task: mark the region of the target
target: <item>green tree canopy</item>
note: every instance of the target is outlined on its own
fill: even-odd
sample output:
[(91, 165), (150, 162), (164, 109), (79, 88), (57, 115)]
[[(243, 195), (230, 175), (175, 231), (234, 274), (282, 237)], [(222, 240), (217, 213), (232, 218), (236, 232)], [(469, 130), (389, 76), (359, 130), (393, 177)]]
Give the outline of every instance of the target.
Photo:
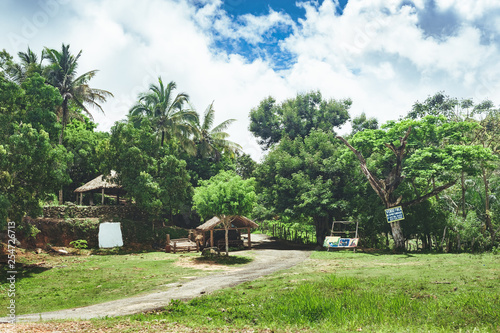
[(186, 169), (186, 162), (177, 157), (175, 146), (161, 147), (155, 133), (151, 132), (151, 124), (148, 118), (144, 118), (139, 128), (130, 122), (117, 122), (111, 130), (111, 134), (107, 156), (107, 170), (116, 169), (119, 183), (127, 190), (129, 196), (135, 200), (139, 206), (156, 218), (164, 216), (170, 218), (177, 213), (187, 204), (191, 202), (192, 188), (189, 175)]
[(105, 90), (93, 88), (89, 87), (89, 81), (97, 74), (98, 70), (92, 70), (78, 76), (77, 71), (78, 65), (78, 61), (83, 51), (80, 51), (76, 56), (71, 54), (69, 50), (70, 45), (63, 45), (60, 52), (54, 49), (45, 48), (44, 53), (44, 58), (49, 60), (50, 64), (45, 67), (43, 71), (48, 83), (58, 89), (62, 98), (59, 116), (61, 120), (62, 127), (59, 144), (63, 144), (64, 130), (70, 119), (70, 103), (74, 103), (77, 107), (88, 115), (92, 119), (92, 113), (86, 108), (89, 106), (104, 112), (100, 104), (106, 102), (107, 98), (114, 97), (112, 93)]
[(378, 122), (376, 118), (367, 118), (365, 113), (363, 112), (360, 116), (356, 117), (352, 120), (352, 134), (362, 131), (366, 129), (378, 129)]
[[(406, 207), (418, 204), (436, 195), (455, 184), (457, 179), (462, 171), (472, 174), (479, 172), (480, 162), (494, 159), (490, 150), (478, 145), (465, 145), (468, 139), (468, 134), (480, 125), (472, 122), (448, 122), (445, 117), (427, 116), (420, 120), (389, 121), (381, 130), (367, 130), (357, 133), (348, 141), (338, 136), (356, 156), (360, 162), (361, 169), (372, 187), (382, 201), (386, 209), (400, 205)], [(398, 249), (404, 249), (404, 238), (399, 221), (391, 223), (393, 237)], [(404, 201), (400, 186), (405, 182), (413, 189), (413, 195), (406, 196)]]
[(312, 130), (322, 130), (325, 132), (333, 131), (334, 128), (342, 125), (349, 119), (349, 115), (348, 111), (352, 103), (349, 99), (337, 101), (338, 100), (324, 100), (320, 92), (317, 91), (304, 94), (298, 94), (295, 98), (287, 100), (280, 104), (276, 104), (276, 99), (269, 97), (262, 101), (257, 108), (252, 109), (250, 113), (250, 130), (255, 136), (259, 138), (259, 143), (264, 149), (268, 149), (273, 145), (277, 143), (286, 135), (293, 140), (298, 136), (303, 137), (307, 136)]
[(241, 215), (247, 215), (252, 211), (256, 201), (255, 184), (255, 179), (252, 178), (244, 180), (232, 171), (223, 171), (206, 181), (200, 181), (199, 187), (195, 188), (193, 199), (195, 210), (205, 219), (215, 216), (219, 217), (223, 223), (225, 228), (226, 254), (228, 254), (228, 232), (231, 222), (231, 217)]
[(97, 125), (86, 116), (82, 115), (82, 120), (72, 119), (66, 128), (64, 140), (64, 145), (67, 150), (72, 153), (74, 157), (72, 162), (69, 166), (68, 172), (73, 183), (64, 188), (65, 200), (71, 200), (73, 196), (73, 192), (77, 187), (81, 186), (102, 173), (105, 168), (105, 150), (109, 142), (109, 133), (96, 131)]
[(258, 166), (254, 174), (258, 182), (259, 202), (266, 212), (264, 218), (269, 218), (273, 216), (284, 216), (294, 221), (311, 222), (315, 225), (317, 241), (321, 245), (334, 219), (344, 219), (348, 213), (345, 209), (351, 196), (348, 189), (351, 184), (355, 184), (352, 164), (353, 158), (345, 155), (344, 147), (336, 140), (333, 133), (326, 133), (320, 130), (311, 132), (306, 138), (298, 137), (293, 140), (285, 138), (269, 152), (262, 164)]
[(229, 134), (225, 131), (236, 119), (228, 119), (219, 124), (214, 127), (215, 113), (213, 102), (205, 109), (201, 124), (199, 120), (199, 115), (195, 125), (194, 138), (197, 149), (197, 155), (204, 158), (210, 158), (216, 161), (220, 159), (222, 152), (234, 154), (241, 149), (241, 146), (229, 140), (228, 141)]
[(54, 144), (55, 138), (51, 139), (50, 135), (57, 136), (57, 130), (54, 111), (61, 99), (57, 90), (44, 84), (40, 75), (36, 73), (25, 79), (21, 86), (9, 81), (4, 77), (0, 75), (0, 228), (6, 223), (7, 219), (18, 222), (26, 213), (35, 216), (41, 213), (41, 202), (57, 188), (70, 181), (67, 172), (67, 166), (72, 157), (65, 148)]
[[(186, 93), (180, 93), (175, 95), (176, 83), (172, 81), (165, 86), (160, 76), (157, 85), (151, 84), (148, 92), (139, 94), (139, 100), (129, 111), (130, 116), (138, 122), (144, 117), (149, 118), (152, 125), (153, 130), (158, 134), (161, 146), (163, 146), (166, 140), (177, 139), (182, 144), (186, 144), (190, 135), (193, 134), (193, 125), (198, 122), (198, 117), (197, 113), (186, 108), (189, 98)], [(186, 145), (185, 149), (189, 150), (190, 146)], [(194, 149), (191, 149), (194, 154)]]

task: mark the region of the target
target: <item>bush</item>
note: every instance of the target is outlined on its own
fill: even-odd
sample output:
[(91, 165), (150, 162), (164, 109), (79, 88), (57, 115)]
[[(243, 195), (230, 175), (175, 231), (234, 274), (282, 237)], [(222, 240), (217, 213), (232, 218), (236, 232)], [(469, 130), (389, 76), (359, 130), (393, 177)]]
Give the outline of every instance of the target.
[(87, 241), (82, 239), (77, 239), (79, 240), (71, 241), (70, 243), (74, 248), (79, 249), (86, 249), (88, 248)]

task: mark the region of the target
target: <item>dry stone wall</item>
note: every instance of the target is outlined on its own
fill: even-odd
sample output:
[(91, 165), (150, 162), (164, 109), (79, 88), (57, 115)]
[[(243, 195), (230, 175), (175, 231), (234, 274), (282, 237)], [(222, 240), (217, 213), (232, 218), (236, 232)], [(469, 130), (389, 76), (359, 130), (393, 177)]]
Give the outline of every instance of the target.
[(137, 207), (132, 205), (124, 206), (113, 205), (95, 206), (60, 205), (62, 206), (45, 206), (43, 209), (43, 217), (48, 218), (60, 219), (61, 218), (122, 218), (138, 220), (146, 218), (146, 214)]

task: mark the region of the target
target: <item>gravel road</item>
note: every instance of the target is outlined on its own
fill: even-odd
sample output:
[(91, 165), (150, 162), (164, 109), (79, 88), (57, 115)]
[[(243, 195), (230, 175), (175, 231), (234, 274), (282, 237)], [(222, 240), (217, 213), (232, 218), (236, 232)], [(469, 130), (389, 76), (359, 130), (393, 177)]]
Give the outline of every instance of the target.
[[(88, 319), (101, 317), (126, 315), (143, 312), (165, 307), (174, 299), (187, 300), (225, 288), (234, 286), (280, 270), (292, 267), (308, 258), (311, 251), (302, 250), (284, 249), (277, 246), (265, 235), (252, 235), (252, 243), (255, 247), (254, 251), (255, 259), (250, 263), (240, 268), (220, 273), (207, 273), (209, 275), (174, 284), (167, 290), (84, 307), (57, 311), (31, 314), (17, 316), (17, 322), (30, 322), (44, 320)], [(1, 323), (7, 318), (0, 318)]]

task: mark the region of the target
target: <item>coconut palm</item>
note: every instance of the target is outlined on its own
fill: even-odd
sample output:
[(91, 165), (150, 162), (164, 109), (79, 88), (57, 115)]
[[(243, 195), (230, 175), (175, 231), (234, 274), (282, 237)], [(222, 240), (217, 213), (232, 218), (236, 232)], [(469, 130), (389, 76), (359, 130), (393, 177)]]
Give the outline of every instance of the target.
[(224, 132), (236, 119), (229, 119), (224, 121), (217, 126), (213, 127), (215, 115), (215, 111), (213, 107), (213, 101), (206, 109), (203, 116), (203, 120), (201, 124), (197, 121), (196, 125), (195, 138), (194, 140), (197, 146), (197, 152), (198, 156), (206, 158), (213, 158), (217, 161), (220, 157), (222, 152), (228, 152), (235, 153), (243, 148), (238, 144), (228, 140), (229, 134)]
[(20, 63), (16, 63), (12, 61), (12, 57), (5, 53), (1, 55), (4, 61), (4, 65), (2, 66), (7, 75), (9, 79), (19, 84), (25, 81), (29, 73), (35, 72), (42, 73), (42, 69), (43, 51), (42, 53), (42, 57), (39, 59), (37, 55), (28, 47), (27, 52), (18, 52), (18, 56), (20, 60)]
[(99, 70), (93, 70), (77, 76), (78, 61), (82, 53), (82, 50), (75, 56), (70, 53), (69, 49), (70, 45), (66, 45), (62, 44), (61, 52), (54, 49), (45, 48), (44, 53), (44, 59), (46, 59), (51, 63), (43, 70), (48, 83), (58, 89), (63, 99), (61, 106), (58, 111), (58, 115), (62, 125), (62, 129), (59, 139), (59, 144), (63, 143), (64, 130), (70, 119), (70, 103), (74, 103), (77, 107), (83, 111), (92, 119), (94, 118), (87, 107), (89, 106), (97, 109), (104, 113), (103, 109), (99, 103), (105, 103), (108, 97), (114, 97), (111, 92), (104, 90), (89, 87), (89, 82), (96, 74)]
[(172, 81), (165, 86), (160, 76), (158, 79), (158, 85), (151, 84), (148, 91), (139, 95), (138, 103), (131, 108), (129, 112), (132, 118), (136, 118), (146, 117), (150, 118), (155, 130), (160, 138), (160, 143), (162, 147), (165, 141), (174, 138), (178, 139), (186, 148), (187, 139), (193, 131), (193, 126), (198, 120), (198, 116), (196, 112), (185, 108), (185, 106), (188, 102), (189, 96), (183, 92), (175, 95), (176, 83)]

